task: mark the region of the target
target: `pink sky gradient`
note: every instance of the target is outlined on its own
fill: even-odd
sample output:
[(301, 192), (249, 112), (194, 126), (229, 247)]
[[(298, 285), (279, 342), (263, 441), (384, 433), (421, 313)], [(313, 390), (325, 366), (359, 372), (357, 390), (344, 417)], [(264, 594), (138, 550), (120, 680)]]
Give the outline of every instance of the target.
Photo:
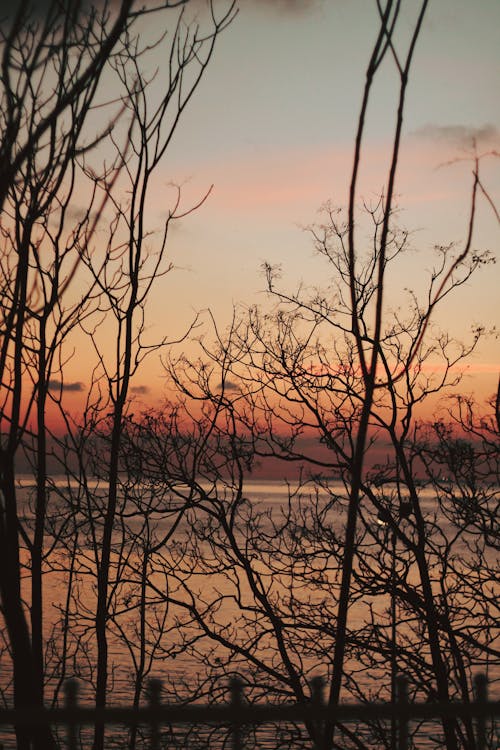
[[(346, 206), (356, 121), (366, 66), (374, 34), (375, 8), (359, 0), (337, 3), (315, 0), (293, 13), (275, 12), (271, 5), (244, 3), (235, 24), (224, 33), (202, 86), (186, 113), (168, 155), (157, 175), (147, 206), (147, 226), (158, 233), (172, 200), (171, 182), (183, 185), (184, 206), (194, 205), (213, 183), (213, 191), (199, 211), (174, 224), (168, 252), (175, 269), (158, 283), (150, 298), (147, 315), (148, 341), (181, 337), (198, 311), (210, 308), (221, 331), (228, 325), (235, 305), (268, 304), (261, 268), (263, 261), (282, 265), (284, 288), (329, 282), (329, 270), (314, 252), (309, 234), (302, 229), (321, 220), (320, 208), (327, 200), (338, 206)], [(394, 269), (385, 302), (387, 310), (404, 304), (405, 286), (422, 293), (433, 264), (432, 245), (455, 242), (459, 253), (467, 230), (471, 183), (470, 140), (476, 135), (479, 150), (500, 150), (497, 34), (500, 6), (493, 0), (474, 6), (464, 0), (447, 0), (431, 6), (417, 49), (409, 89), (397, 185), (400, 224), (411, 231), (411, 250)], [(375, 200), (386, 183), (394, 119), (394, 75), (384, 67), (370, 110), (358, 199)], [(488, 331), (498, 325), (498, 266), (488, 266), (444, 304), (434, 321), (459, 339), (466, 339), (471, 326), (482, 323)], [(500, 349), (496, 334), (487, 335), (470, 360), (464, 383), (480, 397), (488, 396), (496, 387)], [(148, 358), (133, 381), (140, 403), (158, 403), (166, 385), (159, 355)], [(67, 381), (88, 384), (94, 360), (88, 341), (79, 333), (70, 342), (75, 354), (65, 367)], [(478, 210), (473, 250), (489, 249), (498, 256), (499, 225), (491, 209), (483, 201)], [(481, 176), (494, 201), (500, 201), (499, 159), (483, 158)], [(100, 336), (104, 349), (113, 352), (113, 328), (110, 320)], [(83, 393), (66, 393), (68, 409), (79, 410)], [(183, 343), (185, 349), (195, 352), (195, 344)], [(154, 251), (155, 234), (148, 239)]]

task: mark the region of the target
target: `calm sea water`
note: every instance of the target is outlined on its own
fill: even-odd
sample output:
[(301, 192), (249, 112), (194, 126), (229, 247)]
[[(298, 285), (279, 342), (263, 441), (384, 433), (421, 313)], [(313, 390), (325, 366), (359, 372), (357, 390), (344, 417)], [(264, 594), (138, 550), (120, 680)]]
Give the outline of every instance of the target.
[[(82, 666), (81, 699), (84, 703), (92, 697), (92, 668), (95, 653), (92, 632), (92, 616), (94, 600), (93, 577), (94, 568), (92, 548), (79, 550), (78, 573), (73, 583), (74, 592), (82, 606), (79, 620), (74, 619), (70, 629), (78, 630), (78, 643), (74, 640), (73, 647), (78, 659), (87, 661)], [(203, 679), (206, 665), (203, 659), (203, 641), (199, 645), (198, 656), (179, 649), (176, 655), (171, 643), (164, 649), (160, 649), (157, 656), (165, 658), (152, 668), (151, 675), (161, 678), (174, 685), (180, 693), (184, 682), (193, 684)], [(112, 678), (110, 684), (110, 704), (128, 704), (131, 699), (131, 674), (134, 655), (134, 643), (125, 646), (118, 627), (111, 627), (110, 660), (112, 664)], [(263, 529), (268, 531), (272, 528), (271, 519), (278, 521), (289, 506), (288, 488), (284, 483), (253, 480), (245, 485), (245, 495), (250, 505), (264, 514)], [(68, 596), (68, 577), (64, 571), (67, 561), (63, 552), (52, 556), (58, 562), (46, 577), (46, 618), (47, 636), (56, 622)], [(200, 595), (211, 596), (215, 590), (224, 598), (217, 615), (228, 622), (237, 621), (239, 613), (234, 594), (234, 578), (230, 578), (215, 569), (211, 575), (200, 576)], [(389, 598), (385, 595), (377, 602), (370, 602), (371, 612), (367, 612), (367, 605), (361, 601), (351, 609), (350, 624), (360, 626), (379, 609), (381, 619), (389, 610)], [(287, 730), (283, 728), (281, 742), (275, 727), (271, 730), (263, 728), (251, 741), (250, 747), (274, 748), (290, 746), (291, 739)], [(155, 540), (167, 533), (172, 525), (172, 517), (164, 518), (160, 512), (152, 510), (149, 519), (150, 528), (154, 527)], [(9, 659), (5, 649), (0, 658), (0, 685), (7, 703), (11, 692)], [(416, 747), (428, 748), (437, 746), (431, 736), (439, 735), (439, 728), (435, 724), (421, 727)], [(375, 670), (357, 675), (358, 684), (368, 693), (380, 675)], [(424, 512), (431, 517), (436, 513), (435, 495), (423, 489), (421, 497)], [(19, 489), (20, 500), (26, 502), (26, 515), (30, 516), (27, 502), (31, 489), (30, 481), (27, 477)], [(332, 511), (323, 518), (323, 523), (331, 523), (340, 530), (344, 518)], [(200, 551), (208, 560), (216, 558), (208, 537)], [(176, 539), (187, 539), (188, 526), (182, 521), (176, 529)], [(139, 533), (142, 521), (132, 516), (127, 520), (128, 528)], [(169, 612), (165, 622), (171, 642), (175, 636), (175, 628)], [(444, 536), (451, 536), (454, 530), (446, 518), (440, 518)], [(141, 563), (140, 555), (133, 551), (126, 564), (138, 568)], [(308, 665), (306, 648), (303, 667), (322, 674), (321, 664)], [(239, 581), (241, 601), (248, 593), (248, 583)], [(463, 556), (469, 554), (468, 539), (459, 542)], [(320, 506), (328, 500), (327, 492), (320, 492), (316, 499)], [(61, 477), (55, 484), (61, 488), (66, 487), (66, 479)], [(343, 489), (340, 484), (332, 484), (332, 489), (342, 495)], [(5, 736), (5, 748), (14, 747), (12, 739)], [(302, 493), (301, 502), (307, 503), (309, 489)], [(48, 680), (47, 695), (53, 690), (54, 680)], [(56, 629), (54, 646), (57, 651), (60, 634)], [(157, 586), (166, 584), (160, 580), (161, 576), (157, 571)], [(373, 517), (367, 520), (376, 526), (377, 519)], [(106, 488), (101, 485), (95, 493), (104, 492)], [(291, 501), (291, 505), (299, 502), (298, 496)], [(193, 738), (190, 747), (198, 746)], [(150, 615), (158, 617), (160, 612), (156, 611)], [(202, 693), (201, 703), (208, 697)], [(109, 747), (115, 744), (110, 736)], [(241, 529), (235, 528), (235, 534), (241, 533)], [(404, 624), (398, 622), (398, 628), (404, 628)], [(207, 746), (217, 747), (213, 738), (212, 744)], [(212, 652), (210, 659), (218, 658)], [(132, 629), (127, 633), (130, 641)], [(68, 662), (69, 672), (73, 666)], [(266, 513), (269, 520), (266, 528)], [(303, 647), (298, 643), (298, 652)], [(319, 598), (316, 606), (321, 606)]]

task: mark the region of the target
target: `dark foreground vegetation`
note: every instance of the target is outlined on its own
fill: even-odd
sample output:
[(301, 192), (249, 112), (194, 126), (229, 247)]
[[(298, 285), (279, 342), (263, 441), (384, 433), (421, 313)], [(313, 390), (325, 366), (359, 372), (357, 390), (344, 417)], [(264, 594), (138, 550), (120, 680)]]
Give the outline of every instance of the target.
[[(1, 29), (0, 309), (0, 586), (2, 626), (2, 688), (5, 703), (21, 710), (61, 705), (64, 681), (77, 677), (86, 703), (101, 711), (117, 695), (140, 708), (150, 675), (167, 674), (165, 700), (184, 704), (226, 701), (229, 677), (242, 679), (248, 703), (309, 704), (320, 676), (329, 710), (350, 699), (359, 702), (396, 699), (396, 673), (408, 675), (411, 702), (473, 702), (473, 675), (486, 673), (494, 695), (498, 678), (499, 396), (482, 405), (460, 389), (461, 367), (486, 332), (479, 326), (459, 343), (436, 325), (439, 308), (492, 259), (473, 245), (479, 200), (498, 216), (480, 174), (483, 156), (471, 151), (470, 210), (462, 244), (436, 247), (416, 291), (394, 288), (411, 236), (397, 224), (395, 189), (405, 106), (412, 62), (428, 3), (376, 2), (379, 24), (369, 56), (354, 151), (349, 203), (344, 211), (327, 205), (321, 225), (311, 227), (312, 243), (325, 262), (325, 288), (282, 289), (278, 269), (266, 265), (268, 306), (236, 308), (230, 328), (221, 332), (213, 319), (193, 358), (167, 342), (148, 339), (147, 302), (152, 288), (172, 270), (167, 245), (173, 223), (197, 207), (183, 207), (180, 190), (160, 230), (151, 228), (147, 205), (154, 175), (211, 58), (218, 37), (232, 21), (237, 9), (230, 3), (162, 2), (142, 8), (130, 0), (92, 5), (69, 0), (32, 6), (22, 0), (6, 13)], [(367, 112), (379, 69), (392, 64), (397, 80), (393, 143), (380, 200), (360, 206), (358, 185)], [(396, 727), (374, 721), (366, 735), (329, 719), (296, 724), (293, 736), (276, 733), (276, 746), (334, 748), (395, 747)], [(138, 415), (132, 407), (132, 384), (146, 359), (162, 355), (171, 396), (161, 407)], [(65, 377), (75, 342), (86, 339), (93, 354), (84, 413), (70, 417), (64, 400), (72, 385)], [(432, 748), (481, 750), (471, 716), (445, 714), (428, 739)], [(273, 504), (269, 486), (256, 502), (248, 498), (252, 470), (270, 460), (295, 469), (294, 478)], [(46, 722), (35, 727), (16, 725), (18, 750), (58, 748), (58, 734)], [(98, 719), (83, 744), (101, 750), (112, 742)], [(51, 431), (48, 410), (59, 410), (65, 434)], [(125, 740), (130, 750), (144, 746), (141, 733), (132, 727)], [(141, 24), (153, 15), (157, 38), (143, 37)], [(430, 422), (418, 418), (429, 399), (439, 415)], [(152, 72), (160, 59), (161, 98)], [(495, 747), (495, 732), (488, 730), (487, 747)]]

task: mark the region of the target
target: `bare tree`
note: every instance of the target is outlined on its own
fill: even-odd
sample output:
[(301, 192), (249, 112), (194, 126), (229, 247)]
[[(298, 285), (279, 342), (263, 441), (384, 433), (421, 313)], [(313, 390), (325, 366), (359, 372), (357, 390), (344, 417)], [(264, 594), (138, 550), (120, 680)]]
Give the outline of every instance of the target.
[[(413, 56), (427, 4), (420, 2), (406, 52), (397, 49), (401, 3), (389, 0), (378, 7), (381, 21), (367, 73), (356, 140), (349, 203), (345, 214), (328, 205), (323, 224), (311, 229), (312, 240), (333, 278), (328, 289), (282, 290), (277, 269), (265, 266), (271, 309), (239, 309), (228, 332), (215, 331), (215, 344), (200, 339), (200, 359), (164, 356), (175, 395), (162, 412), (133, 417), (130, 386), (146, 357), (167, 344), (147, 339), (147, 299), (155, 281), (171, 270), (167, 241), (172, 223), (196, 207), (182, 208), (180, 192), (159, 232), (152, 232), (147, 210), (153, 175), (210, 60), (217, 37), (235, 15), (232, 2), (218, 17), (210, 4), (208, 28), (188, 23), (181, 2), (166, 3), (153, 12), (176, 13), (173, 34), (145, 43), (133, 26), (140, 16), (129, 3), (84, 11), (76, 4), (48, 6), (47, 17), (28, 17), (24, 2), (8, 22), (3, 38), (1, 286), (6, 303), (1, 312), (0, 591), (14, 678), (14, 704), (20, 707), (43, 706), (45, 682), (51, 677), (53, 702), (69, 672), (84, 677), (97, 707), (105, 707), (114, 669), (110, 640), (126, 649), (133, 678), (133, 702), (140, 705), (146, 677), (160, 660), (204, 667), (195, 678), (178, 679), (168, 687), (175, 698), (217, 700), (225, 695), (228, 675), (242, 674), (250, 701), (313, 700), (313, 678), (319, 671), (327, 682), (329, 706), (337, 705), (342, 691), (359, 699), (394, 697), (396, 668), (409, 673), (416, 697), (471, 700), (471, 671), (498, 658), (492, 639), (494, 569), (490, 554), (497, 544), (498, 414), (478, 417), (471, 399), (460, 398), (442, 421), (420, 425), (416, 411), (427, 398), (459, 387), (456, 366), (473, 351), (484, 331), (477, 329), (465, 345), (428, 325), (436, 310), (490, 259), (472, 249), (476, 204), (482, 192), (479, 157), (474, 155), (470, 215), (462, 247), (438, 247), (424, 296), (409, 291), (402, 312), (386, 304), (391, 272), (403, 258), (412, 237), (397, 225), (394, 201), (405, 101)], [(391, 60), (399, 77), (399, 98), (386, 184), (380, 201), (360, 208), (358, 181), (367, 110), (379, 67)], [(280, 746), (372, 747), (375, 742), (394, 748), (395, 733), (373, 722), (358, 734), (346, 726), (291, 726), (275, 732)], [(84, 416), (73, 422), (65, 411), (65, 368), (72, 333), (78, 326), (94, 347), (95, 363)], [(257, 507), (247, 498), (245, 482), (256, 462), (273, 459), (303, 468), (297, 483), (289, 485), (286, 502)], [(64, 575), (65, 587), (52, 635), (46, 636), (44, 570)], [(94, 105), (103, 106), (102, 75), (115, 76), (119, 92), (109, 105), (109, 124), (94, 132), (88, 122)], [(442, 745), (476, 750), (471, 722), (444, 720)], [(16, 478), (23, 450), (35, 476), (31, 509), (20, 500)], [(150, 94), (158, 79), (145, 73), (147, 56), (164, 50), (168, 79), (159, 98)], [(46, 726), (35, 733), (17, 728), (19, 748), (55, 747), (56, 741)], [(56, 441), (46, 415), (49, 404), (60, 410), (67, 434)], [(72, 212), (76, 187), (84, 179), (90, 197), (77, 217)], [(61, 488), (51, 480), (47, 459), (60, 461), (68, 482)], [(104, 726), (95, 726), (94, 748), (105, 747)], [(372, 237), (366, 248), (359, 239), (367, 223)], [(116, 347), (110, 352), (103, 343), (111, 330)], [(134, 731), (129, 737), (130, 749), (139, 743)], [(98, 159), (105, 147), (108, 155), (105, 166)], [(83, 293), (73, 294), (77, 277)]]
[[(180, 196), (170, 213), (154, 256), (146, 254), (145, 204), (152, 174), (168, 148), (181, 115), (197, 87), (212, 54), (216, 38), (234, 16), (234, 4), (228, 3), (219, 20), (210, 4), (208, 32), (189, 21), (184, 12), (185, 0), (134, 10), (132, 0), (86, 6), (70, 0), (66, 3), (48, 2), (40, 12), (21, 1), (2, 26), (1, 163), (0, 167), (2, 307), (0, 356), (2, 441), (0, 453), (0, 592), (14, 674), (14, 705), (18, 707), (43, 706), (46, 659), (42, 574), (59, 542), (76, 552), (79, 536), (74, 514), (89, 493), (83, 464), (78, 477), (84, 483), (63, 524), (57, 522), (48, 501), (52, 486), (46, 461), (50, 453), (48, 406), (59, 407), (68, 427), (72, 427), (64, 411), (65, 367), (69, 351), (68, 338), (77, 325), (85, 328), (97, 342), (96, 326), (104, 311), (114, 316), (117, 324), (117, 357), (114, 372), (102, 351), (97, 350), (99, 378), (108, 385), (107, 406), (112, 408), (109, 490), (104, 513), (102, 548), (96, 548), (98, 571), (98, 598), (95, 616), (99, 655), (97, 670), (97, 705), (104, 705), (107, 685), (107, 643), (106, 638), (110, 550), (117, 498), (119, 441), (129, 393), (129, 381), (147, 351), (155, 348), (142, 343), (145, 301), (153, 281), (170, 267), (164, 259), (169, 224), (181, 215)], [(166, 50), (168, 76), (158, 104), (148, 101), (150, 83), (140, 64), (148, 45), (140, 40), (138, 19), (153, 12), (161, 26), (173, 19), (175, 28)], [(25, 449), (35, 478), (31, 509), (19, 498), (15, 480)], [(49, 728), (17, 729), (18, 748), (55, 746)], [(109, 226), (108, 246), (99, 262), (91, 255), (98, 227)], [(102, 84), (104, 76), (116, 75), (122, 91), (109, 102)], [(96, 107), (109, 115), (100, 130), (91, 120)], [(98, 158), (110, 144), (116, 155), (103, 164)], [(133, 195), (128, 205), (120, 195), (124, 180)], [(102, 747), (102, 728), (96, 732), (95, 747)], [(65, 444), (84, 451), (69, 434)], [(87, 203), (75, 213), (77, 190), (79, 203), (87, 196)], [(68, 635), (68, 609), (63, 613), (64, 631)], [(64, 675), (67, 654), (65, 645), (60, 666)], [(98, 396), (93, 426), (100, 421)], [(29, 570), (29, 592), (21, 581)], [(68, 588), (73, 581), (75, 569), (69, 568)], [(151, 49), (157, 49), (165, 37), (163, 33)], [(75, 293), (74, 279), (83, 293)], [(77, 436), (85, 438), (85, 424)]]
[[(147, 53), (164, 54), (168, 62), (168, 85), (162, 98), (152, 107), (149, 90), (154, 80), (143, 73), (144, 53), (138, 42), (126, 37), (123, 53), (114, 57), (113, 66), (124, 90), (123, 98), (125, 109), (131, 113), (124, 147), (113, 139), (117, 152), (116, 169), (124, 171), (126, 202), (109, 193), (108, 183), (95, 179), (96, 189), (102, 188), (106, 199), (114, 208), (109, 227), (109, 236), (104, 256), (97, 264), (90, 237), (81, 247), (81, 258), (97, 287), (99, 312), (114, 320), (116, 348), (112, 359), (100, 339), (100, 328), (83, 324), (91, 339), (98, 362), (92, 385), (97, 395), (93, 403), (94, 414), (88, 425), (110, 439), (99, 444), (104, 450), (104, 471), (95, 461), (91, 470), (106, 480), (106, 503), (93, 515), (93, 497), (89, 504), (95, 569), (97, 573), (97, 594), (95, 614), (95, 628), (97, 647), (96, 688), (96, 707), (104, 707), (108, 688), (108, 626), (123, 559), (112, 562), (117, 520), (126, 510), (121, 501), (130, 495), (120, 478), (121, 440), (128, 406), (130, 383), (145, 358), (166, 344), (166, 338), (159, 342), (145, 342), (146, 315), (145, 310), (147, 298), (154, 283), (173, 268), (167, 253), (167, 241), (171, 224), (195, 210), (198, 206), (182, 210), (180, 191), (170, 209), (163, 229), (155, 237), (147, 228), (147, 205), (151, 190), (151, 179), (170, 143), (180, 118), (199, 84), (212, 55), (217, 37), (234, 17), (234, 2), (225, 9), (219, 20), (211, 9), (211, 27), (206, 31), (196, 23), (187, 24), (183, 11), (179, 13), (174, 33), (165, 46), (163, 36), (155, 43), (148, 43)], [(136, 702), (140, 698), (145, 668), (141, 665), (136, 675)], [(104, 747), (104, 726), (97, 725), (93, 747)], [(142, 587), (148, 570), (147, 555), (140, 582)], [(113, 183), (115, 176), (110, 172), (107, 179)]]
[[(157, 414), (135, 427), (138, 433), (128, 448), (141, 456), (141, 472), (166, 486), (174, 481), (191, 503), (185, 535), (158, 553), (152, 565), (170, 579), (168, 601), (179, 612), (180, 652), (208, 665), (205, 683), (193, 687), (194, 694), (224, 695), (226, 677), (238, 671), (246, 682), (249, 700), (274, 699), (312, 700), (311, 679), (320, 670), (325, 679), (332, 676), (355, 431), (360, 416), (361, 376), (347, 339), (329, 335), (333, 317), (325, 321), (325, 297), (319, 308), (282, 297), (278, 310), (267, 317), (253, 311), (213, 348), (203, 347), (201, 360), (190, 362), (183, 356), (171, 362), (170, 373), (181, 393), (175, 409), (177, 429)], [(495, 577), (491, 556), (491, 540), (465, 519), (470, 505), (457, 497), (452, 480), (435, 500), (433, 491), (440, 474), (436, 441), (423, 442), (424, 429), (413, 412), (424, 399), (458, 384), (453, 366), (477, 344), (474, 336), (468, 348), (439, 335), (419, 353), (416, 368), (405, 367), (420, 329), (422, 309), (415, 301), (415, 327), (410, 323), (413, 314), (386, 329), (385, 351), (394, 346), (387, 375), (393, 378), (384, 393), (380, 387), (371, 410), (367, 464), (363, 473), (349, 604), (352, 616), (346, 631), (345, 690), (358, 700), (393, 697), (396, 668), (409, 674), (416, 697), (433, 701), (437, 696), (436, 653), (444, 666), (447, 695), (471, 701), (473, 672), (498, 658), (492, 644), (491, 593)], [(288, 501), (278, 507), (246, 500), (246, 481), (255, 462), (274, 458), (304, 466), (301, 480), (289, 488)], [(483, 489), (477, 518), (485, 530), (496, 510), (498, 445), (493, 440), (488, 457), (479, 473), (489, 477), (490, 490)], [(343, 725), (338, 746), (370, 747), (375, 736), (382, 742), (389, 737), (384, 727), (373, 726), (363, 741)], [(457, 747), (475, 748), (471, 725), (451, 725)], [(426, 360), (438, 352), (442, 366), (438, 376), (425, 370)], [(151, 581), (151, 598), (163, 597)], [(473, 481), (466, 464), (460, 460), (463, 473)], [(315, 727), (307, 727), (307, 736), (317, 738)], [(152, 450), (163, 441), (163, 451)], [(459, 287), (464, 276), (454, 279)]]
[[(42, 571), (46, 501), (47, 455), (45, 412), (51, 382), (58, 367), (57, 354), (64, 335), (75, 323), (75, 313), (82, 302), (66, 310), (60, 300), (79, 263), (75, 245), (82, 230), (81, 224), (70, 226), (68, 207), (74, 194), (77, 151), (83, 146), (82, 129), (98, 88), (101, 74), (125, 27), (131, 22), (131, 3), (123, 2), (114, 13), (84, 17), (73, 3), (63, 10), (58, 3), (48, 4), (46, 17), (30, 16), (27, 3), (20, 3), (2, 30), (2, 124), (0, 193), (2, 208), (2, 337), (0, 359), (2, 398), (1, 498), (2, 506), (0, 534), (2, 561), (0, 577), (3, 616), (5, 620), (14, 668), (14, 701), (16, 706), (41, 705), (43, 698)], [(26, 509), (18, 506), (15, 477), (20, 445), (30, 430), (33, 435), (33, 460), (36, 467), (36, 486), (32, 535), (22, 520)], [(22, 562), (20, 543), (28, 547), (31, 563), (30, 620), (28, 624), (21, 594)], [(49, 731), (39, 727), (32, 739), (36, 746), (52, 747)], [(18, 730), (18, 747), (30, 745), (29, 731)], [(32, 414), (35, 425), (31, 431)]]
[[(425, 400), (460, 387), (459, 364), (473, 352), (484, 331), (472, 330), (469, 342), (458, 342), (430, 323), (439, 307), (492, 258), (472, 249), (477, 200), (482, 191), (479, 156), (473, 154), (470, 211), (462, 246), (437, 247), (425, 293), (408, 292), (400, 308), (392, 311), (385, 300), (392, 270), (401, 262), (412, 237), (397, 225), (394, 201), (405, 102), (412, 59), (427, 4), (419, 4), (407, 51), (397, 50), (400, 3), (380, 3), (380, 27), (367, 72), (355, 149), (349, 204), (345, 213), (328, 206), (323, 225), (312, 228), (313, 241), (332, 274), (329, 288), (286, 292), (279, 287), (279, 269), (266, 267), (268, 291), (277, 304), (270, 312), (252, 308), (237, 315), (228, 333), (217, 333), (213, 346), (200, 339), (200, 360), (172, 356), (166, 367), (179, 396), (172, 409), (182, 427), (180, 436), (158, 416), (143, 423), (142, 468), (146, 475), (177, 477), (194, 506), (185, 538), (157, 556), (156, 564), (172, 581), (165, 599), (180, 612), (181, 650), (207, 663), (206, 681), (195, 689), (223, 690), (219, 678), (240, 670), (249, 687), (249, 700), (260, 700), (263, 689), (275, 699), (311, 700), (311, 672), (320, 665), (328, 684), (328, 705), (337, 706), (343, 688), (359, 698), (394, 696), (396, 666), (412, 675), (415, 694), (429, 700), (472, 699), (472, 670), (496, 658), (491, 644), (490, 593), (495, 574), (488, 559), (487, 521), (495, 511), (496, 493), (483, 491), (479, 505), (482, 531), (465, 520), (453, 488), (434, 497), (437, 465), (454, 452), (471, 482), (473, 475), (464, 467), (483, 460), (471, 448), (422, 445), (417, 412)], [(391, 59), (399, 76), (399, 95), (387, 179), (380, 201), (359, 210), (358, 180), (367, 107), (380, 64)], [(304, 466), (303, 478), (283, 508), (259, 510), (245, 499), (244, 481), (255, 461), (271, 458)], [(395, 734), (374, 725), (365, 739), (342, 725), (338, 742), (332, 725), (305, 728), (321, 747), (370, 747), (374, 737), (394, 748)], [(443, 742), (448, 749), (476, 748), (471, 723), (442, 719)], [(148, 446), (164, 441), (163, 464), (156, 463)], [(498, 450), (496, 439), (481, 472), (493, 470)], [(385, 678), (368, 688), (362, 677), (369, 671)], [(478, 620), (471, 618), (463, 595), (476, 603)], [(372, 238), (365, 249), (359, 237), (368, 224)], [(477, 585), (477, 598), (466, 582), (467, 570)], [(438, 521), (440, 511), (449, 519), (447, 530)], [(447, 437), (438, 426), (433, 429), (440, 441)], [(179, 558), (192, 561), (190, 566), (174, 565)], [(399, 613), (398, 641), (394, 630)]]

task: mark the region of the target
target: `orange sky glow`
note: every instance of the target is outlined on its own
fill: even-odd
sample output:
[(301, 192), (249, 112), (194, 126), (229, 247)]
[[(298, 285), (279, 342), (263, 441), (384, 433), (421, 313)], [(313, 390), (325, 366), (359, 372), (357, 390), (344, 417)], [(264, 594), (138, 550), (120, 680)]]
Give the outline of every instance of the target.
[[(320, 208), (326, 204), (346, 208), (353, 153), (353, 142), (366, 66), (373, 41), (376, 4), (368, 12), (364, 0), (341, 4), (315, 0), (288, 12), (284, 3), (279, 14), (268, 3), (243, 3), (238, 17), (220, 39), (212, 65), (185, 114), (171, 146), (154, 177), (145, 212), (150, 253), (154, 255), (176, 190), (171, 185), (182, 185), (182, 207), (193, 205), (214, 185), (200, 209), (172, 224), (165, 262), (173, 268), (153, 286), (146, 308), (144, 341), (149, 345), (165, 339), (188, 356), (198, 357), (200, 336), (208, 345), (214, 338), (212, 318), (221, 334), (230, 324), (236, 307), (240, 314), (254, 304), (270, 310), (271, 303), (262, 273), (263, 262), (282, 267), (281, 289), (326, 287), (332, 295), (337, 285), (331, 268), (315, 252), (308, 228), (324, 221)], [(500, 11), (495, 0), (485, 0), (477, 9), (464, 0), (447, 0), (431, 7), (417, 47), (407, 100), (397, 184), (398, 224), (409, 231), (409, 249), (389, 273), (384, 303), (385, 318), (408, 313), (408, 289), (423, 300), (436, 262), (433, 246), (454, 243), (455, 258), (463, 249), (469, 220), (473, 142), (481, 155), (481, 181), (493, 202), (499, 202), (500, 103), (496, 94), (498, 69), (497, 34)], [(444, 329), (457, 340), (468, 342), (475, 327), (484, 326), (484, 337), (467, 361), (458, 365), (463, 391), (483, 402), (496, 391), (499, 371), (498, 310), (498, 265), (484, 266), (434, 312), (428, 334)], [(357, 203), (374, 204), (386, 188), (394, 119), (394, 71), (382, 69), (369, 112)], [(88, 321), (86, 332), (74, 330), (64, 347), (64, 410), (78, 421), (83, 410), (97, 359), (88, 335), (93, 325)], [(162, 361), (169, 345), (145, 358), (131, 382), (132, 410), (161, 406), (171, 396)], [(479, 198), (471, 253), (487, 250), (498, 256), (499, 224), (487, 200)], [(94, 334), (105, 363), (113, 361), (117, 334), (113, 317), (109, 313)], [(106, 245), (110, 209), (109, 205), (93, 237), (92, 252), (98, 255)], [(372, 241), (360, 207), (357, 239), (360, 256)], [(50, 404), (47, 413), (49, 424), (58, 433), (65, 429), (56, 405)], [(436, 412), (438, 397), (434, 396), (419, 408), (418, 417), (430, 420)], [(71, 285), (68, 298), (77, 297), (89, 279), (78, 271)], [(422, 367), (425, 375), (442, 373), (442, 364), (432, 358)], [(76, 216), (86, 201), (88, 186), (77, 193), (82, 204), (71, 207)], [(183, 338), (198, 314), (197, 326)], [(259, 38), (259, 55), (255, 54), (254, 38)], [(54, 388), (62, 376), (54, 370)]]

